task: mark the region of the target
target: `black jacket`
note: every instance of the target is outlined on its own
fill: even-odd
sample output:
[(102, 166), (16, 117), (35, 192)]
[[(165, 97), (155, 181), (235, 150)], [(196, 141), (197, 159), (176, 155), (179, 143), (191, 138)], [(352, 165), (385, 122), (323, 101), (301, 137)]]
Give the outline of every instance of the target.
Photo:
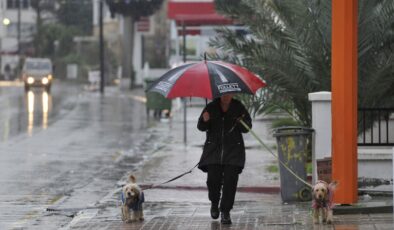
[[(201, 131), (206, 131), (207, 137), (203, 149), (203, 151), (198, 168), (207, 173), (206, 166), (212, 164), (223, 164), (239, 166), (241, 170), (244, 168), (245, 160), (245, 148), (242, 133), (249, 132), (241, 123), (237, 122), (238, 118), (242, 117), (242, 119), (250, 128), (252, 127), (251, 118), (248, 112), (239, 100), (233, 99), (231, 102), (227, 112), (222, 112), (220, 105), (220, 99), (217, 98), (206, 106), (200, 116), (197, 127)], [(202, 114), (206, 111), (210, 114), (210, 119), (206, 122), (203, 121)]]

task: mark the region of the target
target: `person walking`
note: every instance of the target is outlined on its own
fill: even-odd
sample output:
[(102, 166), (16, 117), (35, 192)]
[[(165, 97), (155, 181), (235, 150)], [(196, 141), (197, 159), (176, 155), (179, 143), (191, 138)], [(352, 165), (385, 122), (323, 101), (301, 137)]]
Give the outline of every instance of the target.
[(211, 207), (210, 212), (213, 219), (219, 218), (219, 206), (220, 204), (221, 224), (231, 224), (230, 210), (233, 208), (239, 175), (243, 170), (245, 163), (245, 148), (242, 134), (249, 131), (238, 121), (241, 119), (251, 128), (252, 124), (250, 115), (241, 102), (233, 98), (233, 94), (227, 94), (213, 100), (205, 106), (198, 120), (197, 128), (201, 131), (206, 132), (206, 139), (198, 168), (207, 174), (208, 197), (211, 202)]
[(4, 70), (4, 80), (9, 81), (7, 80), (11, 80), (11, 68), (9, 64), (6, 64)]

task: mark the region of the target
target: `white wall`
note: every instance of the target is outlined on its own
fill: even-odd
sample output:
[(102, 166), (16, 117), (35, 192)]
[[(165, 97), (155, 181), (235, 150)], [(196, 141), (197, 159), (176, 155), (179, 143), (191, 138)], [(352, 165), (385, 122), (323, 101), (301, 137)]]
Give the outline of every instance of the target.
[(309, 100), (312, 104), (312, 127), (315, 131), (313, 140), (312, 159), (312, 182), (314, 183), (318, 179), (317, 172), (317, 168), (316, 161), (327, 157), (331, 157), (331, 140), (332, 136), (331, 117), (331, 92), (317, 92), (308, 94)]
[[(315, 93), (310, 93), (308, 96), (312, 104), (312, 127), (315, 131), (315, 138), (312, 155), (313, 167), (312, 166), (313, 181), (315, 181), (317, 177), (316, 166), (316, 160), (322, 159), (326, 157), (331, 157), (332, 132), (331, 121), (331, 92), (317, 92)], [(393, 172), (391, 148), (382, 146), (374, 146), (366, 147), (360, 146), (358, 149), (358, 177), (387, 179), (391, 179)], [(377, 132), (375, 129), (374, 137)], [(368, 137), (366, 141), (370, 141)]]
[(309, 93), (309, 99), (312, 103), (312, 126), (315, 131), (315, 147), (316, 159), (322, 159), (326, 157), (331, 157), (331, 135), (332, 137), (331, 128), (331, 92), (318, 92), (314, 93)]
[(365, 178), (377, 178), (389, 180), (392, 179), (393, 170), (392, 165), (392, 147), (383, 146), (379, 147), (379, 146), (364, 147), (360, 146), (358, 149), (358, 177)]

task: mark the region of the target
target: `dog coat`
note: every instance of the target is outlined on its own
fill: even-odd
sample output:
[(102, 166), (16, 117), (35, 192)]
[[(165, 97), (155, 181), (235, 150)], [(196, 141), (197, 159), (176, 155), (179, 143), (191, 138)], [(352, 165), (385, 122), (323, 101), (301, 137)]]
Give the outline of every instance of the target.
[[(135, 202), (131, 204), (128, 205), (128, 208), (134, 211), (138, 211), (142, 210), (142, 204), (145, 200), (144, 198), (144, 194), (145, 193), (141, 192), (138, 198), (137, 202)], [(121, 195), (121, 199), (123, 206), (126, 202), (125, 196), (122, 191)]]
[(335, 206), (333, 202), (333, 192), (332, 192), (330, 187), (326, 182), (322, 181), (318, 181), (318, 183), (323, 183), (327, 184), (327, 199), (321, 201), (314, 199), (312, 201), (312, 207), (313, 209), (324, 208), (331, 209)]

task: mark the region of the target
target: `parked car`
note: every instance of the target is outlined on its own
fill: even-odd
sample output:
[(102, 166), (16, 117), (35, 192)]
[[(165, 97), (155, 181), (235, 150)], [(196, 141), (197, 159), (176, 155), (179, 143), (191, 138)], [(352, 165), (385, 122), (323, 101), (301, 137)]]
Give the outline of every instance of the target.
[(25, 87), (25, 91), (27, 91), (32, 87), (44, 87), (44, 89), (48, 92), (50, 91), (53, 77), (52, 63), (50, 59), (46, 58), (26, 58), (22, 71), (22, 78), (24, 82)]

